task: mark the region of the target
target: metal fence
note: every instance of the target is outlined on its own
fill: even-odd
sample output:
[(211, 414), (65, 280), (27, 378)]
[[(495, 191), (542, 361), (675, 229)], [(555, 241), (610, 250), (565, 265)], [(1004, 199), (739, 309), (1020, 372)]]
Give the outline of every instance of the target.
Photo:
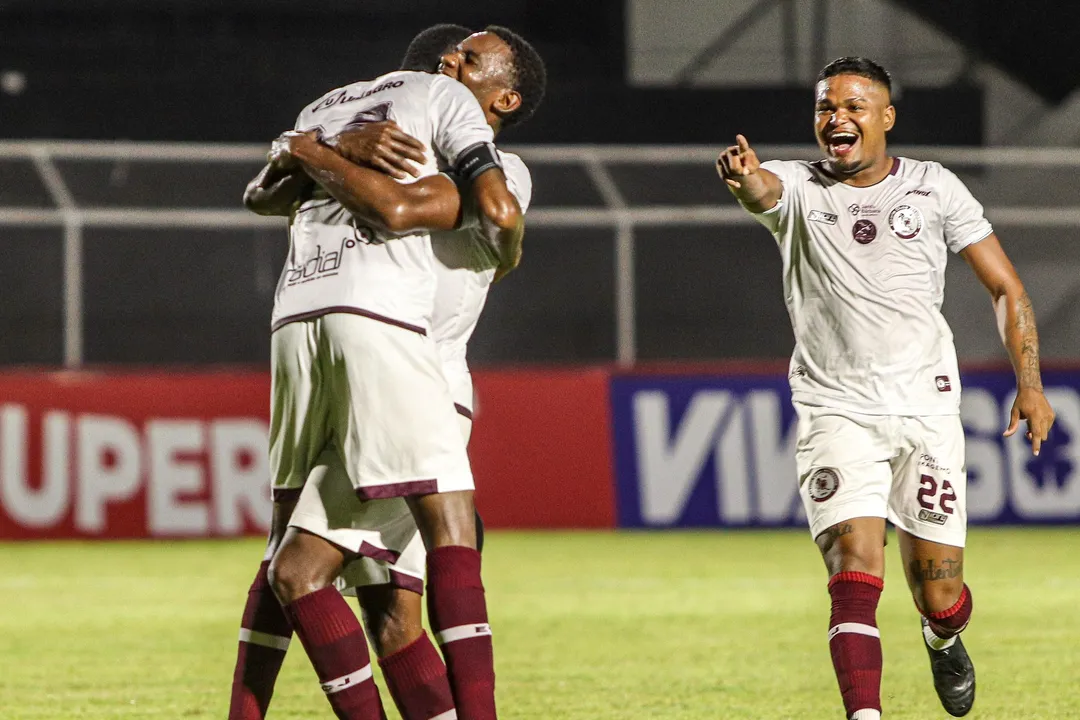
[[(129, 142), (0, 142), (0, 245), (7, 254), (6, 269), (0, 268), (0, 320), (11, 349), (0, 363), (61, 364), (78, 368), (84, 362), (169, 362), (168, 337), (177, 323), (188, 323), (184, 347), (227, 346), (228, 329), (250, 324), (264, 335), (268, 302), (284, 254), (284, 221), (250, 214), (239, 205), (244, 184), (259, 169), (266, 148), (252, 145), (197, 145)], [(778, 262), (765, 234), (733, 203), (712, 169), (718, 149), (704, 146), (524, 146), (511, 148), (525, 158), (534, 175), (534, 204), (527, 216), (528, 240), (520, 287), (511, 294), (480, 354), (489, 361), (613, 360), (626, 366), (639, 359), (782, 356), (790, 344), (779, 290)], [(896, 147), (896, 154), (939, 161), (956, 170), (986, 207), (1035, 299), (1050, 356), (1080, 356), (1080, 149)], [(979, 288), (951, 268), (947, 308), (962, 354), (979, 359), (1000, 352), (988, 310), (969, 322), (968, 310)], [(214, 263), (214, 239), (231, 232), (229, 242), (251, 243), (219, 261), (236, 266), (253, 254), (254, 294), (231, 289), (227, 272), (215, 280), (200, 271), (200, 263)], [(180, 353), (177, 362), (263, 361), (261, 341), (248, 342), (241, 351)], [(129, 324), (131, 307), (145, 307), (140, 322), (157, 325), (161, 350), (140, 356), (139, 323)], [(756, 148), (762, 158), (816, 159), (817, 149), (787, 145)], [(222, 314), (234, 318), (218, 336), (203, 336), (201, 328), (216, 324), (215, 298)], [(19, 354), (20, 339), (32, 329), (39, 351)], [(95, 323), (93, 352), (87, 352), (88, 311)], [(109, 261), (117, 247), (141, 259)], [(701, 333), (681, 316), (707, 318)], [(182, 320), (169, 313), (188, 304), (194, 308)], [(541, 268), (530, 275), (524, 269), (535, 262)], [(144, 277), (147, 263), (161, 265)], [(155, 242), (167, 258), (146, 246)]]

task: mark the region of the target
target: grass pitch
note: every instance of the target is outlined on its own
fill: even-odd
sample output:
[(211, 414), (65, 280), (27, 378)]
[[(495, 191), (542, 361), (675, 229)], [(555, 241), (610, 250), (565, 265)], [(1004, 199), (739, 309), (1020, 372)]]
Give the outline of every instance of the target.
[[(826, 644), (828, 608), (824, 569), (804, 532), (670, 533), (492, 533), (485, 554), (485, 577), (495, 637), (500, 715), (504, 720), (545, 718), (588, 719), (840, 718), (843, 714)], [(0, 719), (13, 720), (147, 718), (225, 719), (239, 620), (249, 583), (263, 552), (261, 540), (233, 542), (26, 543), (0, 545)], [(975, 597), (975, 616), (964, 638), (978, 669), (978, 699), (971, 717), (996, 720), (1080, 718), (1080, 552), (1080, 529), (974, 530), (969, 539), (967, 573)], [(947, 718), (936, 702), (917, 621), (892, 544), (889, 571), (879, 617), (885, 656), (883, 703), (889, 720)], [(280, 678), (269, 718), (332, 718), (299, 643), (294, 644)]]

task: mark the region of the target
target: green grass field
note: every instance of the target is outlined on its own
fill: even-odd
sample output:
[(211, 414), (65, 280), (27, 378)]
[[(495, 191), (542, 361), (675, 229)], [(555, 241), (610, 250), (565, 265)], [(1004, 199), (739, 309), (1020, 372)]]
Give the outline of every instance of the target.
[[(502, 533), (490, 533), (484, 571), (496, 645), (499, 704), (503, 720), (530, 718), (604, 719), (839, 718), (843, 715), (826, 645), (828, 606), (824, 572), (811, 542), (802, 532), (676, 533)], [(0, 544), (0, 716), (3, 720), (81, 718), (226, 718), (239, 615), (263, 546), (258, 540), (237, 542)], [(978, 669), (979, 691), (973, 719), (1080, 718), (1080, 529), (972, 531), (966, 565), (975, 600), (975, 617), (965, 639)], [(934, 695), (916, 617), (891, 543), (891, 566), (879, 615), (885, 651), (884, 708), (889, 720), (946, 718)], [(280, 678), (270, 718), (332, 718), (299, 643), (295, 643)]]

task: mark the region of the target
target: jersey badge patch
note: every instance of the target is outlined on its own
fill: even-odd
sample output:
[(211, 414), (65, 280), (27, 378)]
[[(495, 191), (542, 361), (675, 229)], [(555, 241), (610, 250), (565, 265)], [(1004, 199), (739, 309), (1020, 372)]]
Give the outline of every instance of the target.
[(828, 225), (835, 225), (839, 217), (835, 214), (817, 210), (811, 210), (808, 216), (808, 220), (812, 222), (816, 222)]
[(947, 392), (951, 391), (951, 383), (948, 376), (943, 375), (935, 377), (935, 386), (939, 392)]
[(870, 243), (876, 238), (877, 232), (877, 228), (873, 222), (864, 218), (858, 220), (853, 224), (852, 231), (853, 239), (860, 244), (866, 245)]
[(836, 471), (830, 468), (819, 468), (812, 473), (808, 480), (808, 494), (813, 501), (819, 503), (824, 502), (833, 497), (839, 489), (840, 480)]
[(906, 240), (912, 239), (919, 235), (924, 224), (923, 216), (919, 208), (905, 204), (896, 207), (889, 213), (888, 223), (891, 230), (898, 238)]

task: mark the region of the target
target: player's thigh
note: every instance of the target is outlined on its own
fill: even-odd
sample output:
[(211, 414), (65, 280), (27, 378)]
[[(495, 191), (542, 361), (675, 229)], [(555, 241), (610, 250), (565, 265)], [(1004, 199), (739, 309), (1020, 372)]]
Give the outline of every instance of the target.
[(473, 480), (463, 439), (458, 429), (455, 408), (432, 341), (416, 333), (362, 317), (341, 314), (326, 316), (328, 335), (333, 345), (332, 394), (337, 400), (331, 410), (331, 421), (343, 460), (359, 496), (366, 499), (472, 490)]
[(296, 492), (303, 484), (326, 440), (326, 414), (320, 387), (321, 383), (314, 338), (318, 320), (288, 323), (271, 335), (271, 409), (269, 443), (269, 455), (272, 486), (276, 500), (288, 501), (295, 500)]
[(411, 512), (403, 499), (393, 498), (384, 500), (364, 501), (359, 499), (337, 452), (331, 445), (323, 451), (304, 485), (289, 521), (289, 525), (321, 538), (341, 549), (349, 562), (362, 557), (391, 562), (396, 561), (418, 534)]
[(897, 538), (907, 581), (915, 602), (924, 613), (940, 612), (951, 608), (960, 597), (964, 585), (963, 570), (964, 548), (921, 539), (897, 527)]
[(856, 518), (882, 518), (886, 517), (891, 476), (888, 460), (891, 453), (883, 426), (885, 419), (805, 406), (796, 404), (799, 417), (796, 457), (800, 496), (807, 515), (812, 536), (816, 538), (827, 530)]
[(892, 464), (893, 481), (889, 501), (888, 518), (896, 527), (917, 538), (948, 546), (963, 547), (966, 542), (966, 476), (964, 434), (959, 416), (903, 417), (900, 430), (902, 443), (902, 453)]

